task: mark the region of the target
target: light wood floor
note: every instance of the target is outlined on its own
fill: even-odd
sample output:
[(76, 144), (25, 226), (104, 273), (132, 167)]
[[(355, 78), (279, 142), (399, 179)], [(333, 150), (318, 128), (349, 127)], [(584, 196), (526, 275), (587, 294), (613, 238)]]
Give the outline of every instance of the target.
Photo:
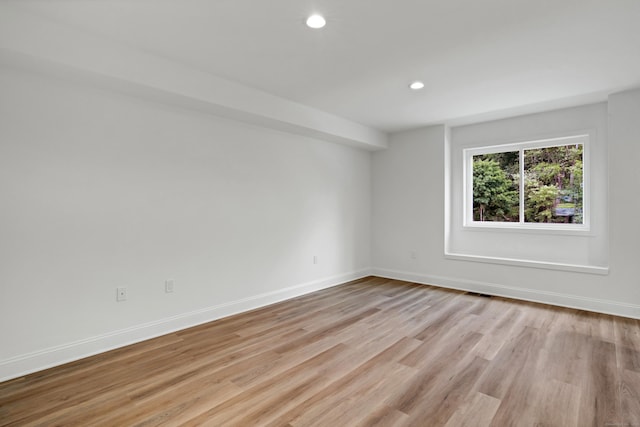
[(379, 278), (368, 278), (275, 305), (203, 325), (0, 384), (0, 425), (119, 426), (143, 425), (280, 426), (640, 426), (640, 321), (499, 298), (491, 298)]

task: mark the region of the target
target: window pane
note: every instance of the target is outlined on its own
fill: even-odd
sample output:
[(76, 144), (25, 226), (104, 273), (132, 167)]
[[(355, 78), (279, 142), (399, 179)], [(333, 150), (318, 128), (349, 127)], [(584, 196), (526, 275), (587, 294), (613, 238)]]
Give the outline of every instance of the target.
[(583, 144), (578, 144), (571, 145), (524, 150), (525, 192), (525, 222), (534, 223), (564, 223), (583, 224)]
[(473, 221), (514, 222), (519, 222), (519, 151), (487, 154), (473, 156)]

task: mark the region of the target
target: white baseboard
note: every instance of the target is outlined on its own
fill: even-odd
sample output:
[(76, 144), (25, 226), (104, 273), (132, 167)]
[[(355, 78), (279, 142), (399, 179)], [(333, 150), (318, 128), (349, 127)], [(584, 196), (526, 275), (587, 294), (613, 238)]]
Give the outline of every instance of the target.
[(357, 271), (346, 273), (309, 282), (271, 292), (265, 293), (234, 301), (189, 312), (97, 336), (49, 348), (0, 361), (0, 382), (20, 377), (32, 373), (149, 339), (232, 315), (251, 310), (313, 292), (335, 286), (370, 275), (370, 268)]
[(631, 304), (608, 300), (591, 298), (574, 295), (507, 286), (498, 284), (447, 277), (427, 275), (417, 273), (376, 268), (372, 268), (371, 275), (381, 277), (459, 290), (468, 291), (522, 300), (590, 311), (632, 318), (640, 319), (640, 305)]

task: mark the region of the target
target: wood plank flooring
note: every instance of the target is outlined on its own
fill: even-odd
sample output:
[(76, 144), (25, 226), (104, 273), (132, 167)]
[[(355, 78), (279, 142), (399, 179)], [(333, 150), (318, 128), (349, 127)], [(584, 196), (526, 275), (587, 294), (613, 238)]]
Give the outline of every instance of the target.
[(640, 426), (640, 321), (495, 297), (487, 297), (392, 280), (371, 277), (154, 339), (0, 384), (0, 425), (5, 426), (309, 426), (577, 426)]

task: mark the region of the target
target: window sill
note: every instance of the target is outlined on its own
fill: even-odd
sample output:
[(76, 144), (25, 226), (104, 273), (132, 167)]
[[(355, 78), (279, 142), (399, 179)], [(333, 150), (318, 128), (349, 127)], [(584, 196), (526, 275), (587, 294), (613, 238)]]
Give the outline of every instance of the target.
[(525, 267), (543, 269), (556, 270), (590, 274), (605, 275), (609, 275), (609, 267), (570, 264), (541, 261), (526, 260), (484, 256), (450, 253), (445, 253), (445, 258), (455, 260), (497, 264), (512, 266)]
[(562, 235), (585, 236), (592, 236), (594, 235), (588, 226), (577, 225), (572, 227), (568, 227), (563, 225), (533, 224), (524, 225), (517, 223), (499, 223), (475, 222), (471, 224), (467, 224), (462, 227), (464, 231), (499, 232), (537, 234)]

